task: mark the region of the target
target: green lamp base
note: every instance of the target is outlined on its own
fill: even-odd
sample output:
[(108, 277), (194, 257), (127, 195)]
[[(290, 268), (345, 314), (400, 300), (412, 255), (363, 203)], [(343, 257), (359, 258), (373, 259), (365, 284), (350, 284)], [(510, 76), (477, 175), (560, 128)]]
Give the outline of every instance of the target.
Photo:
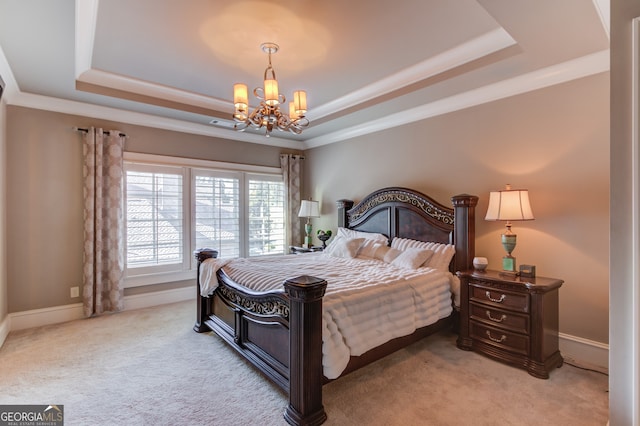
[(516, 272), (516, 258), (510, 255), (507, 255), (502, 258), (503, 271), (510, 272)]

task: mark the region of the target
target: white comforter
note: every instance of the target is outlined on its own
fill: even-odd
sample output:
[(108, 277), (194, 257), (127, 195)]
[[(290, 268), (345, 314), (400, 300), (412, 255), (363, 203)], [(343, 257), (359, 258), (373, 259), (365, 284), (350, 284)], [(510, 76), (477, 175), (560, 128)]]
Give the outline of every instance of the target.
[(231, 262), (208, 258), (201, 266), (201, 291), (204, 296), (209, 295), (217, 286), (215, 271), (220, 267), (236, 282), (257, 291), (283, 290), (284, 280), (302, 275), (309, 275), (325, 279), (328, 283), (323, 303), (323, 373), (329, 380), (338, 377), (347, 366), (350, 356), (357, 356), (394, 338), (410, 334), (418, 328), (428, 325), (448, 316), (452, 310), (452, 292), (456, 292), (457, 279), (450, 273), (428, 268), (412, 270), (400, 268), (387, 263), (371, 259), (335, 258), (322, 253), (303, 254), (247, 259), (235, 259)]

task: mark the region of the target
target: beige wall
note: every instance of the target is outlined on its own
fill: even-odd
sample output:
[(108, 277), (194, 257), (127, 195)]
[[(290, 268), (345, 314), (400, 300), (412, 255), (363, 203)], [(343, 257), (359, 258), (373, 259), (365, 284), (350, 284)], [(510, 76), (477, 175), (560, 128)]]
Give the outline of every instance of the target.
[(320, 200), (323, 217), (314, 221), (314, 227), (336, 229), (335, 200), (343, 198), (360, 199), (373, 190), (387, 186), (402, 186), (417, 189), (448, 205), (451, 195), (466, 193), (478, 195), (476, 255), (488, 257), (490, 267), (500, 269), (504, 252), (499, 240), (504, 223), (484, 221), (489, 191), (502, 189), (507, 182), (517, 188), (528, 188), (536, 221), (514, 223), (513, 230), (518, 236), (518, 244), (513, 254), (519, 263), (536, 264), (538, 275), (556, 277), (566, 281), (560, 292), (560, 332), (604, 343), (608, 342), (609, 140), (609, 73), (589, 77), (377, 133), (306, 151), (307, 195)]
[[(2, 325), (6, 320), (8, 316), (7, 285), (6, 254), (6, 220), (6, 170), (6, 105), (4, 100), (0, 102), (0, 330), (2, 332)], [(0, 344), (2, 344), (2, 334), (0, 331)]]
[[(195, 158), (275, 167), (279, 167), (279, 154), (285, 149), (175, 132), (20, 107), (8, 106), (7, 111), (7, 246), (7, 287), (9, 312), (18, 312), (79, 302), (80, 298), (70, 298), (70, 287), (82, 285), (82, 232), (83, 228), (82, 199), (82, 150), (79, 133), (72, 128), (93, 126), (122, 131), (128, 135), (125, 147), (127, 151)], [(126, 289), (125, 295), (194, 285), (194, 281)]]

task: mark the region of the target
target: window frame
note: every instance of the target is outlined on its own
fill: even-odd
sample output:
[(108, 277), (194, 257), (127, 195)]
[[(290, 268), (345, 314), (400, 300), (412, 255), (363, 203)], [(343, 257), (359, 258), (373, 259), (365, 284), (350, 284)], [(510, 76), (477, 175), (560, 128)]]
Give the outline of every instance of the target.
[[(251, 178), (262, 178), (266, 180), (283, 181), (283, 175), (280, 167), (259, 166), (157, 155), (125, 152), (124, 156), (125, 172), (131, 168), (159, 172), (163, 169), (174, 173), (178, 168), (183, 174), (183, 257), (182, 262), (168, 265), (141, 267), (141, 273), (134, 273), (127, 267), (125, 254), (125, 274), (124, 287), (126, 288), (188, 280), (194, 279), (197, 266), (193, 253), (195, 242), (195, 177), (200, 172), (215, 174), (216, 173), (240, 177), (239, 187), (242, 192), (239, 197), (241, 216), (239, 225), (241, 229), (240, 248), (240, 256), (247, 255), (248, 245), (246, 238), (249, 225), (249, 219), (246, 210), (249, 203), (249, 194), (247, 189)], [(123, 199), (126, 225), (126, 185)], [(285, 229), (287, 221), (286, 198), (285, 201)], [(286, 252), (286, 228), (285, 230), (285, 254)], [(127, 229), (125, 225), (125, 243)]]

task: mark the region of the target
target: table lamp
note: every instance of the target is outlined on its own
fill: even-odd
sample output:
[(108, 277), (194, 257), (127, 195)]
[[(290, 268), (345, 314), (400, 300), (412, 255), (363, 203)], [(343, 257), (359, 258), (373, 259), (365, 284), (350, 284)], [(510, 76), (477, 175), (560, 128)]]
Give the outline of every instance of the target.
[(517, 235), (511, 231), (511, 221), (533, 220), (534, 219), (529, 200), (528, 190), (524, 189), (511, 189), (511, 185), (507, 185), (505, 190), (490, 192), (489, 204), (485, 220), (492, 221), (506, 221), (506, 230), (501, 237), (502, 244), (507, 253), (503, 258), (503, 270), (507, 272), (516, 273), (516, 259), (511, 254), (515, 248)]
[(305, 225), (305, 238), (303, 246), (305, 248), (312, 248), (312, 226), (310, 222), (310, 218), (314, 217), (320, 217), (319, 208), (319, 203), (310, 199), (308, 200), (302, 200), (298, 216), (302, 218), (302, 217), (306, 217), (307, 221)]

